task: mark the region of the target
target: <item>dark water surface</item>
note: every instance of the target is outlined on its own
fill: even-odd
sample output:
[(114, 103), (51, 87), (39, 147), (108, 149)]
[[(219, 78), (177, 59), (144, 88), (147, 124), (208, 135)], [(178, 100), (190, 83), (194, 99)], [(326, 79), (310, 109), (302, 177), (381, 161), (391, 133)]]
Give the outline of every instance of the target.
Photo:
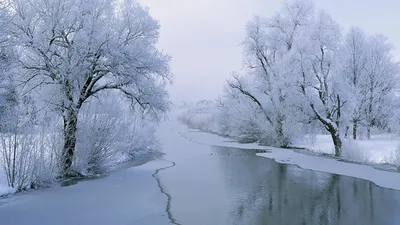
[(211, 147), (212, 154), (208, 153), (203, 156), (178, 162), (175, 167), (160, 172), (161, 182), (165, 189), (171, 196), (171, 213), (178, 222), (183, 225), (228, 225), (232, 224), (255, 225), (311, 225), (315, 224), (368, 225), (394, 225), (400, 224), (400, 191), (392, 190), (379, 187), (368, 181), (339, 175), (335, 175), (298, 168), (297, 166), (280, 164), (266, 158), (256, 156), (254, 151), (229, 148)]

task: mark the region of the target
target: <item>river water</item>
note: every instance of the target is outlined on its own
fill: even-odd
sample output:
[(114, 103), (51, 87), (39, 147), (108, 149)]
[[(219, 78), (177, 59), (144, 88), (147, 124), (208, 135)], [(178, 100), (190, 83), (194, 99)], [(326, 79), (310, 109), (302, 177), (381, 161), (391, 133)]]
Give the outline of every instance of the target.
[(230, 225), (234, 224), (253, 225), (293, 225), (312, 224), (368, 225), (372, 224), (383, 225), (400, 224), (400, 191), (392, 190), (379, 187), (368, 181), (349, 177), (306, 170), (292, 165), (280, 164), (270, 159), (256, 156), (254, 150), (245, 150), (221, 147), (206, 147), (210, 150), (206, 154), (179, 162), (173, 167), (159, 172), (159, 178), (164, 189), (170, 196), (170, 214), (175, 219), (177, 224), (200, 225)]

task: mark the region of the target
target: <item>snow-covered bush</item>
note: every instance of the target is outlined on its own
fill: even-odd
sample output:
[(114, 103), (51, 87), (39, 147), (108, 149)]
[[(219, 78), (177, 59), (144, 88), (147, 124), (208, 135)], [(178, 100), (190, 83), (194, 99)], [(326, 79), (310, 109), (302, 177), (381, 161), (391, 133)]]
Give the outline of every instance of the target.
[(46, 186), (54, 182), (59, 174), (60, 170), (60, 163), (63, 144), (62, 133), (62, 129), (59, 123), (54, 122), (48, 126), (43, 126), (39, 127), (39, 133), (36, 135), (37, 139), (37, 148), (34, 155), (35, 169), (34, 179), (36, 183), (36, 186)]
[(193, 105), (186, 104), (185, 109), (181, 115), (179, 115), (178, 119), (190, 128), (219, 134), (224, 136), (228, 136), (234, 138), (243, 143), (247, 143), (260, 141), (265, 133), (260, 122), (260, 119), (258, 114), (251, 111), (241, 105), (235, 104), (227, 104), (227, 102), (219, 102), (207, 100), (202, 100)]
[(20, 191), (24, 189), (35, 188), (39, 186), (45, 186), (55, 181), (59, 171), (58, 165), (60, 156), (61, 144), (61, 133), (51, 133), (47, 130), (43, 130), (35, 129), (36, 133), (9, 132), (0, 134), (0, 156), (1, 160), (0, 163), (7, 179), (7, 185)]
[(385, 160), (387, 163), (395, 166), (400, 168), (400, 144), (391, 152), (390, 152), (389, 156), (386, 157)]
[(129, 159), (134, 159), (143, 156), (160, 153), (161, 147), (159, 141), (156, 136), (156, 124), (148, 119), (141, 117), (134, 117), (132, 126), (131, 126), (128, 140), (129, 140), (126, 144), (125, 151)]
[(342, 152), (342, 157), (347, 160), (354, 162), (361, 163), (370, 163), (370, 160), (367, 153), (361, 148), (359, 146), (356, 141), (350, 139), (346, 139), (343, 141)]
[(118, 143), (121, 133), (121, 127), (120, 129), (121, 122), (120, 120), (108, 114), (98, 114), (89, 112), (87, 113), (81, 113), (81, 117), (78, 126), (76, 154), (73, 165), (74, 171), (78, 171), (84, 174), (88, 171), (98, 171), (108, 166), (108, 164), (115, 160), (114, 157), (116, 156)]
[(182, 106), (184, 110), (178, 117), (178, 119), (190, 128), (194, 129), (198, 129), (203, 131), (217, 133), (222, 134), (221, 130), (218, 125), (218, 117), (219, 115), (217, 102), (213, 101), (206, 100), (202, 100), (197, 102), (197, 103), (193, 105), (187, 104)]
[(114, 93), (107, 96), (103, 96), (103, 100), (95, 100), (85, 105), (80, 113), (77, 135), (77, 153), (73, 165), (73, 169), (83, 174), (98, 172), (123, 161), (158, 150), (157, 141), (155, 137), (155, 124), (138, 112), (132, 114), (132, 110), (126, 102), (119, 101), (115, 101), (116, 97)]
[[(273, 146), (282, 146), (284, 142), (291, 142), (288, 140), (282, 140), (281, 136), (278, 135), (274, 127), (269, 124), (265, 119), (265, 115), (252, 105), (252, 103), (243, 99), (239, 100), (230, 98), (222, 98), (217, 101), (202, 100), (193, 105), (187, 104), (183, 107), (184, 111), (179, 115), (178, 119), (190, 128), (202, 130), (203, 131), (215, 133), (233, 138), (242, 143), (246, 143), (259, 142), (264, 145)], [(298, 132), (301, 126), (301, 125), (292, 124), (289, 126), (284, 126), (283, 130), (284, 136), (288, 138)]]
[(33, 97), (27, 94), (21, 95), (17, 89), (10, 89), (15, 82), (11, 80), (8, 86), (8, 101), (4, 102), (7, 110), (2, 110), (1, 114), (0, 145), (0, 164), (5, 175), (7, 186), (19, 190), (33, 188), (39, 186), (46, 185), (54, 180), (58, 172), (59, 154), (61, 138), (61, 134), (56, 127), (58, 127), (57, 120), (52, 120), (45, 117), (45, 113), (40, 114)]
[(7, 181), (8, 186), (16, 189), (21, 190), (26, 187), (30, 186), (34, 182), (33, 177), (31, 173), (33, 172), (35, 153), (36, 145), (34, 136), (28, 135), (18, 135), (18, 133), (4, 133), (0, 135), (1, 145), (1, 154), (3, 169), (6, 175)]
[(218, 124), (220, 128), (222, 133), (228, 136), (235, 138), (240, 142), (246, 143), (251, 142), (257, 142), (262, 138), (263, 134), (263, 122), (264, 118), (258, 111), (254, 110), (246, 100), (239, 102), (238, 99), (230, 98), (223, 96), (220, 100), (219, 108), (218, 109), (219, 115), (217, 116), (218, 120)]

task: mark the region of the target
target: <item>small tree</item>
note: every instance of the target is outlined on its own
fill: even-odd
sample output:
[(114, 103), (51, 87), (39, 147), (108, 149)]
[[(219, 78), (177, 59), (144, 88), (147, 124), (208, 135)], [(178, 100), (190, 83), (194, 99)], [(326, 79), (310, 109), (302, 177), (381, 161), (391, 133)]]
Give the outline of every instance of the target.
[(169, 107), (165, 85), (171, 78), (169, 70), (169, 57), (155, 48), (158, 37), (159, 24), (149, 15), (148, 10), (143, 8), (134, 1), (100, 0), (12, 0), (12, 10), (15, 14), (13, 32), (19, 40), (20, 60), (24, 70), (23, 79), (32, 87), (46, 88), (51, 90), (52, 96), (44, 96), (44, 99), (58, 111), (63, 120), (64, 134), (64, 147), (62, 161), (62, 176), (69, 176), (73, 174), (71, 168), (75, 151), (78, 115), (83, 104), (100, 93), (109, 90), (117, 90), (125, 97), (131, 100), (132, 106), (141, 108), (143, 113), (151, 114), (157, 118), (159, 113), (165, 112)]
[(339, 67), (340, 67), (339, 71), (343, 77), (348, 90), (348, 111), (344, 112), (349, 114), (350, 122), (352, 126), (352, 139), (357, 139), (358, 126), (363, 123), (365, 109), (367, 102), (366, 73), (367, 61), (367, 38), (363, 30), (356, 28), (351, 28), (348, 34), (346, 35), (345, 40), (340, 52)]
[(367, 129), (367, 138), (370, 139), (371, 135), (371, 127), (386, 127), (388, 120), (391, 116), (393, 108), (392, 99), (393, 101), (393, 91), (397, 86), (397, 82), (399, 71), (399, 64), (393, 60), (391, 53), (393, 46), (387, 43), (387, 38), (377, 35), (370, 37), (368, 40), (367, 55), (367, 64), (365, 69), (366, 77), (365, 81), (366, 105), (364, 109), (365, 120)]

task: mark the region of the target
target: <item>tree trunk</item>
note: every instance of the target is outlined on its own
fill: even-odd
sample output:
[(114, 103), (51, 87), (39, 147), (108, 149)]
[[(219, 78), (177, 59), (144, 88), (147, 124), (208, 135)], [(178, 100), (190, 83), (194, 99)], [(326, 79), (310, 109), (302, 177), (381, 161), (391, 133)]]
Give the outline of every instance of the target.
[(284, 119), (280, 116), (278, 116), (278, 120), (277, 127), (276, 131), (278, 136), (280, 147), (288, 147), (289, 143), (288, 139), (284, 133)]
[(334, 143), (335, 151), (335, 156), (337, 157), (341, 157), (342, 153), (342, 142), (340, 136), (340, 128), (339, 128), (341, 116), (341, 103), (339, 94), (337, 94), (337, 107), (336, 124), (336, 130), (335, 128), (331, 126), (329, 130), (331, 134)]
[(358, 125), (357, 121), (353, 121), (353, 139), (356, 140), (357, 138), (357, 133)]
[(13, 153), (12, 168), (11, 185), (12, 188), (15, 188), (16, 176), (16, 158), (18, 147), (17, 135), (17, 131), (15, 130), (14, 136), (13, 147)]
[(345, 131), (344, 137), (347, 138), (349, 134), (348, 135), (349, 132), (349, 128), (350, 130), (349, 126), (346, 126)]
[(371, 128), (374, 124), (373, 119), (373, 109), (374, 91), (374, 84), (375, 83), (371, 82), (370, 87), (370, 96), (369, 101), (368, 116), (367, 135), (368, 140), (370, 140), (371, 136)]
[(335, 151), (335, 157), (341, 157), (342, 153), (342, 142), (340, 137), (339, 132), (333, 129), (330, 129), (329, 131), (331, 135), (334, 145)]
[(68, 177), (72, 175), (73, 175), (71, 169), (72, 164), (75, 151), (76, 142), (77, 122), (77, 115), (75, 112), (71, 112), (68, 120), (64, 121), (64, 141), (63, 156), (62, 161), (63, 165), (62, 170), (63, 168), (62, 174), (64, 177)]

